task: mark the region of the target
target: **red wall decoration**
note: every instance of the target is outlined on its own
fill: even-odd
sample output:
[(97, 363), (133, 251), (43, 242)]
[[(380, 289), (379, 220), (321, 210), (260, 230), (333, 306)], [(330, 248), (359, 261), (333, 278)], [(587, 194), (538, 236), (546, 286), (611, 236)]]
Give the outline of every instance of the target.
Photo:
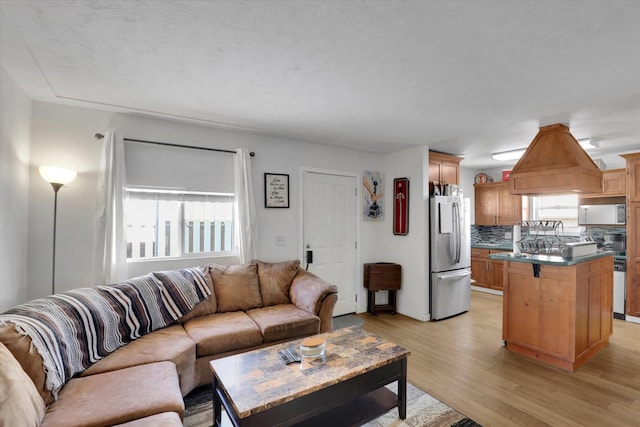
[(396, 235), (408, 235), (409, 216), (409, 178), (396, 178), (394, 181), (394, 196), (393, 201), (394, 205), (393, 214), (393, 233)]

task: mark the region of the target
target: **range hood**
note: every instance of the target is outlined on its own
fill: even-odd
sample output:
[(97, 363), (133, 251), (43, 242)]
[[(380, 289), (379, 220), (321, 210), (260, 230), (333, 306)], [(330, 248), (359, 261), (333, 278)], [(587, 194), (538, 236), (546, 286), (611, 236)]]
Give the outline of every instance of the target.
[(602, 193), (602, 172), (571, 134), (568, 127), (563, 124), (554, 124), (541, 127), (524, 154), (511, 171), (510, 176), (510, 193), (520, 195), (557, 194), (582, 193)]

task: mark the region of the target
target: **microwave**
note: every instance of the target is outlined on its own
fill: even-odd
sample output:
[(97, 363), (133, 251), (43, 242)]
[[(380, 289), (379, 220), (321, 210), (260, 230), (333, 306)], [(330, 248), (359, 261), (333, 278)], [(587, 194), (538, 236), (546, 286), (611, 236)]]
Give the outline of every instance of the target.
[(600, 205), (580, 205), (578, 215), (578, 225), (626, 225), (626, 204), (602, 204)]

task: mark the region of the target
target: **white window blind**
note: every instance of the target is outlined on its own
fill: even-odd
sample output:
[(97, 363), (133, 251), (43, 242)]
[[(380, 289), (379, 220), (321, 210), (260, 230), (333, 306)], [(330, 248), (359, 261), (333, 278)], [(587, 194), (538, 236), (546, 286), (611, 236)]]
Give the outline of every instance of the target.
[(234, 189), (233, 176), (234, 154), (221, 152), (164, 146), (134, 142), (125, 142), (125, 157), (127, 180), (127, 186), (150, 188), (157, 187), (166, 189), (171, 188), (212, 192), (233, 193)]

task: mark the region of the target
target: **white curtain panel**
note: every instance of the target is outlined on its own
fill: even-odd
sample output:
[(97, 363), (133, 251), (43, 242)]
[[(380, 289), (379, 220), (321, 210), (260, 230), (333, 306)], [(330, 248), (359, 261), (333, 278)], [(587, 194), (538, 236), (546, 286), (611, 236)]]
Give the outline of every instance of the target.
[(251, 164), (249, 151), (246, 149), (237, 149), (235, 158), (234, 173), (235, 194), (237, 207), (236, 212), (237, 219), (236, 222), (237, 238), (240, 260), (241, 263), (246, 263), (256, 258), (257, 229), (257, 225), (252, 185)]
[(95, 213), (96, 229), (94, 252), (94, 281), (95, 285), (118, 283), (126, 278), (126, 262), (125, 217), (125, 192), (126, 178), (124, 144), (123, 138), (112, 132), (106, 132), (103, 141), (103, 153), (99, 172)]

